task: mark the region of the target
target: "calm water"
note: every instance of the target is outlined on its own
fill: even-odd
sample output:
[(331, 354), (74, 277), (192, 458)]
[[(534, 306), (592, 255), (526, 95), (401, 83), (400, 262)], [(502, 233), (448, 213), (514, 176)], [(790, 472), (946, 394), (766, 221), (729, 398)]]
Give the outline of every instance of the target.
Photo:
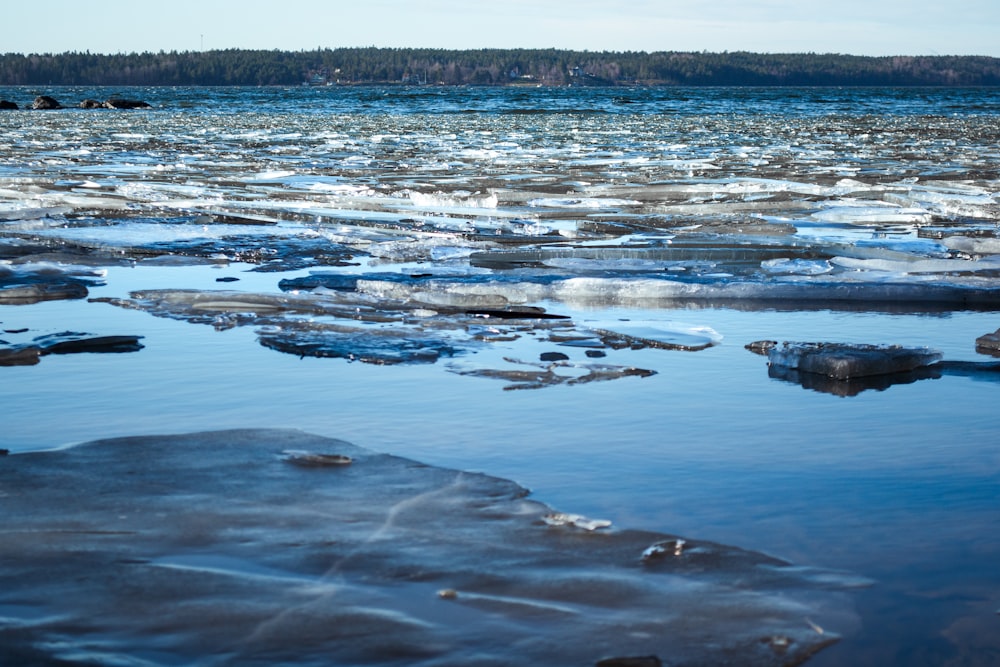
[[(115, 93), (150, 101), (153, 111), (3, 112), (0, 119), (0, 260), (19, 278), (82, 272), (92, 298), (0, 306), (1, 337), (8, 348), (63, 331), (144, 336), (139, 353), (45, 355), (37, 365), (0, 367), (3, 447), (16, 451), (57, 447), (101, 437), (253, 426), (298, 428), (431, 463), (512, 478), (558, 509), (760, 550), (800, 564), (848, 570), (875, 582), (855, 594), (858, 623), (832, 628), (845, 639), (809, 664), (995, 664), (1000, 657), (1000, 420), (996, 372), (966, 372), (838, 390), (770, 377), (766, 359), (743, 348), (759, 339), (931, 346), (948, 360), (987, 364), (974, 339), (1000, 328), (1000, 91), (992, 89), (448, 89), (392, 88), (57, 90), (0, 89), (0, 97), (26, 104), (43, 92), (70, 104)], [(245, 308), (235, 315), (162, 304), (141, 289), (296, 295), (324, 301), (332, 311)], [(506, 321), (468, 314), (512, 305), (542, 307), (569, 320)], [(648, 344), (650, 339), (701, 347), (695, 352)], [(618, 332), (616, 345), (594, 332)], [(521, 389), (529, 372), (544, 378)]]

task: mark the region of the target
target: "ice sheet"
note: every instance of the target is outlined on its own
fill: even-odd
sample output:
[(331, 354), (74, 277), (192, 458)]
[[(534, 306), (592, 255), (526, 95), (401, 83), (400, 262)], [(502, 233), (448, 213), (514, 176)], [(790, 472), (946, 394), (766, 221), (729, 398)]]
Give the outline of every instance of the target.
[[(58, 451), (0, 457), (0, 508), (5, 516), (0, 544), (0, 661), (20, 665), (69, 664), (311, 665), (348, 664), (414, 665), (593, 664), (606, 658), (656, 655), (670, 665), (718, 664), (794, 665), (838, 639), (823, 624), (853, 616), (845, 592), (860, 583), (857, 577), (793, 567), (774, 558), (696, 539), (616, 528), (601, 520), (560, 513), (528, 498), (527, 490), (502, 479), (427, 466), (298, 431), (264, 430), (105, 440)], [(296, 466), (287, 454), (337, 457), (332, 466)]]

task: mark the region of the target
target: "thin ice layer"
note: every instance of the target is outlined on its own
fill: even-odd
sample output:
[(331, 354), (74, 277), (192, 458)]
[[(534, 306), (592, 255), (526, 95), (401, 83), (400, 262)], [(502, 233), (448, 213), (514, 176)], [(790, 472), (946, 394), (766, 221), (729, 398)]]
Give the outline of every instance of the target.
[[(774, 558), (721, 545), (648, 532), (612, 529), (600, 520), (552, 521), (556, 514), (511, 481), (428, 466), (298, 431), (242, 431), (102, 440), (70, 449), (0, 457), (0, 534), (0, 661), (9, 664), (71, 664), (410, 665), (591, 664), (612, 656), (656, 655), (670, 665), (712, 664), (795, 665), (837, 638), (832, 630), (854, 621), (840, 589), (860, 583), (854, 578), (790, 566)], [(303, 456), (335, 458), (337, 465), (296, 465)]]

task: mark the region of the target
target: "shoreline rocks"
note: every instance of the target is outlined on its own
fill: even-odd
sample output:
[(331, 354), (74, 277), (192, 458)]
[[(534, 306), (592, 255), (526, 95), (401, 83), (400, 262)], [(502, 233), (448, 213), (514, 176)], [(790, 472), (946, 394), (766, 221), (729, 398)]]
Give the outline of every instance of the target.
[(59, 101), (49, 96), (41, 95), (36, 97), (32, 103), (31, 108), (34, 110), (49, 110), (62, 109), (63, 107)]
[[(152, 105), (143, 100), (124, 98), (114, 96), (104, 101), (88, 98), (83, 100), (78, 104), (77, 108), (90, 110), (99, 109), (130, 110), (135, 109), (152, 109)], [(56, 110), (68, 108), (58, 100), (48, 95), (38, 95), (30, 104), (25, 106), (26, 110)], [(14, 101), (4, 99), (0, 101), (0, 110), (19, 110), (23, 108)]]

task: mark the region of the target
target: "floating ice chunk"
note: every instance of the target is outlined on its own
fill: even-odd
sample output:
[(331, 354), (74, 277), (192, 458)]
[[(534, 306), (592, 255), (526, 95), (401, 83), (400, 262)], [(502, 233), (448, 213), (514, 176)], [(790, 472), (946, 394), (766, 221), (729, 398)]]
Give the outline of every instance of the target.
[(628, 199), (585, 197), (567, 197), (563, 198), (538, 198), (528, 201), (528, 205), (532, 207), (557, 208), (582, 209), (602, 209), (638, 206), (640, 202)]
[(910, 260), (880, 259), (861, 259), (845, 257), (835, 257), (830, 260), (831, 264), (841, 268), (868, 271), (879, 271), (906, 274), (929, 273), (952, 273), (956, 274), (1000, 271), (1000, 255), (983, 258), (979, 260), (949, 259), (928, 259), (914, 258)]
[(497, 208), (499, 201), (497, 193), (475, 193), (455, 192), (447, 194), (441, 193), (428, 194), (417, 192), (409, 192), (408, 197), (415, 206), (422, 209), (433, 209), (458, 210), (470, 208), (475, 209), (493, 209)]
[(941, 242), (943, 245), (952, 250), (980, 256), (987, 255), (1000, 255), (1000, 238), (975, 238), (959, 236), (945, 238)]
[(664, 541), (654, 544), (644, 550), (641, 556), (641, 561), (650, 561), (667, 557), (677, 557), (682, 556), (687, 542), (683, 539), (678, 538), (672, 540)]
[(924, 209), (916, 208), (904, 208), (888, 205), (880, 206), (872, 205), (872, 201), (853, 205), (842, 200), (836, 206), (832, 206), (813, 213), (810, 217), (814, 220), (824, 222), (836, 222), (854, 224), (926, 223), (931, 221), (933, 215)]
[(644, 322), (616, 322), (608, 328), (590, 327), (607, 342), (612, 339), (617, 339), (619, 344), (615, 345), (613, 340), (609, 343), (613, 346), (640, 348), (645, 347), (694, 351), (705, 349), (721, 342), (722, 336), (709, 326), (652, 321)]
[(773, 366), (794, 369), (804, 372), (819, 374), (839, 380), (905, 372), (937, 363), (943, 358), (940, 352), (927, 348), (910, 348), (894, 345), (879, 345), (812, 342), (785, 342), (781, 345), (771, 348), (768, 352), (769, 363)]
[(761, 267), (766, 273), (774, 275), (780, 274), (793, 275), (822, 275), (830, 272), (834, 269), (828, 260), (795, 259), (781, 258), (776, 259), (766, 260), (761, 262)]
[(547, 525), (554, 526), (567, 526), (580, 528), (588, 531), (592, 531), (610, 527), (613, 523), (609, 520), (597, 519), (591, 519), (578, 514), (570, 514), (557, 512), (544, 515), (542, 519)]

